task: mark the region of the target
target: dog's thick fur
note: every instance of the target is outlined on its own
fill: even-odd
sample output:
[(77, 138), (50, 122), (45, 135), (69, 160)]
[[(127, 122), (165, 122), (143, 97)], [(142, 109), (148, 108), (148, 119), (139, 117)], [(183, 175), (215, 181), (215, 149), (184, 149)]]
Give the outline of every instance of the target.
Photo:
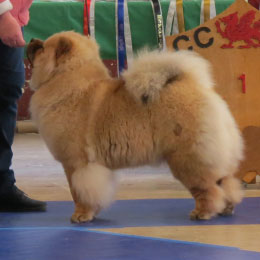
[(103, 208), (109, 205), (113, 199), (115, 188), (115, 181), (112, 170), (117, 168), (137, 166), (164, 160), (168, 163), (174, 176), (184, 184), (196, 200), (196, 206), (190, 215), (192, 219), (207, 219), (218, 214), (231, 214), (235, 204), (241, 201), (242, 195), (239, 181), (233, 177), (243, 156), (243, 142), (236, 124), (226, 104), (220, 96), (215, 93), (209, 65), (207, 61), (191, 51), (142, 53), (123, 74), (122, 79), (112, 79), (101, 60), (96, 42), (90, 38), (71, 32), (63, 32), (54, 35), (44, 42), (35, 39), (29, 44), (27, 55), (33, 66), (31, 88), (36, 91), (32, 98), (30, 109), (38, 128), (52, 154), (64, 167), (76, 207), (71, 219), (75, 222), (89, 221)]

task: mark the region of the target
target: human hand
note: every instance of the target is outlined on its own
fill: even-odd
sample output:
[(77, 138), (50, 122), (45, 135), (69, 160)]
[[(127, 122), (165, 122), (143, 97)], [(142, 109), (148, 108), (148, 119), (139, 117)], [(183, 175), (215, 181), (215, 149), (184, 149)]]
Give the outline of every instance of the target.
[(22, 47), (26, 44), (24, 40), (20, 25), (18, 23), (9, 11), (1, 15), (0, 16), (0, 38), (4, 44), (5, 44), (11, 47)]

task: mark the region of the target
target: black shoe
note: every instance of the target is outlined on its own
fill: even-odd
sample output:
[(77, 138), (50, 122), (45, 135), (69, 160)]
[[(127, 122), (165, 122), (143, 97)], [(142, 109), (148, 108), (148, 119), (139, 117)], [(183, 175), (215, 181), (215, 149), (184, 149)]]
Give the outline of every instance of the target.
[(34, 200), (28, 197), (25, 193), (20, 190), (14, 185), (11, 187), (6, 191), (0, 193), (0, 211), (3, 212), (25, 212), (42, 211), (46, 211), (46, 202), (38, 201), (39, 200)]

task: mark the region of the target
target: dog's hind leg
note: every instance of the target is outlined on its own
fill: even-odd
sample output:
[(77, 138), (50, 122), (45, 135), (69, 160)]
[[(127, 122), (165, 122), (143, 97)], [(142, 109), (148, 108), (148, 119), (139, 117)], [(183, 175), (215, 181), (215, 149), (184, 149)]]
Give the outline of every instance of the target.
[(68, 180), (70, 184), (71, 191), (75, 204), (75, 211), (70, 220), (77, 223), (90, 221), (98, 214), (100, 210), (108, 206), (113, 200), (115, 192), (115, 176), (111, 170), (97, 163), (90, 163), (84, 167), (78, 169), (67, 175)]
[(195, 200), (196, 204), (195, 208), (190, 214), (190, 218), (193, 220), (205, 220), (209, 219), (214, 216), (223, 211), (224, 206), (225, 208), (224, 194), (222, 190), (216, 185), (211, 185), (204, 187), (206, 189), (204, 189), (200, 187), (196, 187), (190, 188), (190, 191)]
[(181, 181), (186, 188), (190, 191), (195, 200), (195, 208), (190, 214), (190, 218), (193, 220), (204, 220), (209, 219), (219, 213), (223, 212), (226, 205), (225, 200), (225, 194), (223, 189), (216, 182), (217, 178), (212, 174), (208, 168), (203, 165), (198, 161), (190, 156), (184, 160), (181, 158), (168, 157), (168, 163), (171, 169), (174, 176)]
[(222, 212), (219, 214), (224, 215), (232, 215), (234, 210), (235, 205), (241, 202), (243, 195), (243, 193), (240, 181), (236, 178), (233, 176), (228, 176), (218, 180), (217, 184), (224, 190), (224, 191), (226, 199), (226, 206)]

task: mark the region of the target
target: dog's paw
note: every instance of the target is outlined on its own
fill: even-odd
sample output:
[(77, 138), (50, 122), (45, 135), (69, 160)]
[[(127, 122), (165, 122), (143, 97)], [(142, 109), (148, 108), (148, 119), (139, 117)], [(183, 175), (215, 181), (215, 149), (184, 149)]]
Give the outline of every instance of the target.
[(89, 211), (87, 212), (75, 212), (71, 217), (71, 222), (74, 223), (81, 223), (88, 222), (93, 220), (95, 216), (95, 213), (93, 211)]
[(232, 203), (228, 203), (226, 207), (223, 211), (224, 212), (222, 212), (218, 215), (225, 216), (230, 216), (234, 214), (234, 205)]
[(190, 219), (193, 220), (209, 220), (212, 216), (213, 215), (207, 212), (197, 211), (199, 210), (194, 209), (194, 210), (190, 212)]

